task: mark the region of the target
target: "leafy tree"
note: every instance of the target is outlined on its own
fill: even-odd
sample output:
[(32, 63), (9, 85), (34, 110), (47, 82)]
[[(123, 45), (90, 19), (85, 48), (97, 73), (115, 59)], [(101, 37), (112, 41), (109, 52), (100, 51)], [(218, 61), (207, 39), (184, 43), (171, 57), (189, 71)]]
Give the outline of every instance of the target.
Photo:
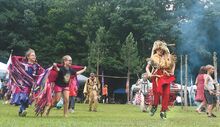
[(124, 65), (127, 69), (127, 82), (126, 86), (127, 92), (127, 101), (129, 101), (129, 91), (130, 85), (129, 87), (130, 78), (130, 74), (132, 73), (136, 73), (140, 72), (141, 68), (140, 65), (141, 61), (140, 63), (140, 58), (138, 54), (137, 42), (135, 41), (134, 40), (133, 34), (131, 32), (126, 38), (126, 39), (123, 45), (122, 44), (121, 53), (121, 57), (124, 63)]
[[(89, 65), (94, 65), (92, 64), (96, 65), (96, 71), (97, 75), (99, 75), (99, 71), (100, 65), (102, 65), (104, 60), (106, 56), (105, 53), (106, 55), (107, 50), (106, 45), (108, 42), (108, 33), (105, 29), (104, 27), (101, 27), (97, 30), (96, 35), (95, 41), (93, 41), (90, 43), (88, 43), (89, 47), (89, 52), (88, 61)], [(91, 67), (92, 69), (92, 66)]]
[[(46, 67), (50, 65), (54, 62), (59, 62), (62, 56), (68, 54), (72, 56), (74, 64), (89, 64), (90, 69), (103, 69), (107, 75), (108, 74), (126, 75), (127, 67), (124, 63), (119, 54), (124, 41), (128, 34), (132, 32), (134, 37), (137, 42), (137, 51), (140, 56), (141, 61), (150, 56), (151, 48), (154, 41), (162, 37), (162, 39), (169, 43), (176, 43), (177, 46), (184, 42), (181, 37), (180, 26), (180, 21), (191, 16), (186, 12), (198, 2), (208, 6), (205, 9), (205, 18), (199, 23), (201, 27), (197, 30), (202, 32), (207, 28), (208, 37), (211, 43), (207, 46), (211, 51), (215, 51), (219, 40), (218, 36), (219, 30), (219, 0), (206, 1), (190, 0), (107, 0), (24, 0), (0, 0), (0, 45), (1, 61), (6, 61), (10, 53), (11, 49), (13, 49), (15, 55), (24, 55), (24, 53), (28, 48), (32, 48), (36, 50), (38, 60), (40, 64)], [(97, 47), (97, 42), (100, 41), (105, 45), (101, 48), (105, 50), (99, 53), (99, 59), (97, 63), (95, 59), (93, 59), (91, 47)], [(105, 30), (103, 34), (97, 32), (102, 26)], [(219, 51), (216, 52), (220, 55)], [(97, 53), (95, 49), (94, 53)], [(103, 60), (101, 56), (104, 56)], [(142, 73), (144, 70), (142, 67)]]

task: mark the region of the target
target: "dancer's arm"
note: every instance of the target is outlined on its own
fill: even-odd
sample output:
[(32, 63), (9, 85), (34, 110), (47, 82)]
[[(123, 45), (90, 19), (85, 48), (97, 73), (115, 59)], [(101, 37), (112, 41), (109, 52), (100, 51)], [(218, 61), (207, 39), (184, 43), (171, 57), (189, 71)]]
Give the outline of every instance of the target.
[(151, 77), (152, 75), (152, 73), (150, 71), (151, 62), (149, 61), (146, 67), (146, 71), (148, 76)]
[(174, 64), (171, 70), (171, 73), (169, 74), (174, 75), (176, 64)]
[(57, 65), (57, 63), (53, 63), (53, 66), (56, 71), (60, 71), (60, 69)]
[(81, 70), (76, 72), (77, 76), (78, 75), (86, 71), (87, 67), (86, 66)]
[(84, 86), (84, 90), (83, 91), (85, 97), (88, 92), (87, 88), (88, 86), (89, 80), (88, 78)]

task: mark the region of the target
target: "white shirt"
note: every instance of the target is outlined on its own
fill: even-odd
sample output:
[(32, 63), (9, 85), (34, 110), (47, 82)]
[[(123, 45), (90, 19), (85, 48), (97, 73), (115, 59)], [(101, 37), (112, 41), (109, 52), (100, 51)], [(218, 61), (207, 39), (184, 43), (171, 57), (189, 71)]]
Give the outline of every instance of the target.
[(140, 85), (140, 89), (143, 94), (146, 94), (147, 93), (150, 88), (151, 90), (152, 84), (148, 81), (150, 80), (145, 80), (145, 82), (142, 78), (139, 83)]
[(2, 83), (0, 80), (0, 89), (1, 89), (3, 84)]
[(183, 102), (182, 101), (180, 96), (177, 96), (176, 98), (176, 102), (179, 103)]
[(215, 89), (214, 84), (214, 82), (211, 76), (210, 75), (206, 75), (209, 76), (207, 78), (208, 82), (207, 86), (205, 85), (204, 84), (204, 89), (207, 90), (214, 90)]

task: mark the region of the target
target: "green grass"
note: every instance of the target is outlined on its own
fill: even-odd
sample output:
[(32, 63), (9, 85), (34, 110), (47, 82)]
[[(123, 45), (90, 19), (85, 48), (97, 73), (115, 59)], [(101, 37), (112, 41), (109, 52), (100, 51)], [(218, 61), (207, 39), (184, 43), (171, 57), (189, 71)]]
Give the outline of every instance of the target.
[(188, 110), (182, 110), (181, 107), (176, 107), (169, 109), (171, 110), (168, 114), (168, 120), (161, 120), (159, 116), (159, 111), (152, 118), (149, 114), (141, 112), (137, 106), (131, 105), (104, 104), (99, 104), (98, 112), (88, 112), (88, 104), (76, 104), (75, 113), (69, 115), (68, 119), (63, 117), (63, 109), (61, 110), (53, 109), (49, 117), (34, 117), (33, 107), (28, 108), (28, 112), (27, 117), (18, 117), (17, 113), (18, 109), (16, 106), (4, 105), (0, 101), (0, 127), (209, 127), (220, 127), (220, 112), (214, 113), (219, 117), (215, 118), (208, 118), (206, 114), (197, 114), (195, 111), (195, 107), (191, 108), (188, 108)]

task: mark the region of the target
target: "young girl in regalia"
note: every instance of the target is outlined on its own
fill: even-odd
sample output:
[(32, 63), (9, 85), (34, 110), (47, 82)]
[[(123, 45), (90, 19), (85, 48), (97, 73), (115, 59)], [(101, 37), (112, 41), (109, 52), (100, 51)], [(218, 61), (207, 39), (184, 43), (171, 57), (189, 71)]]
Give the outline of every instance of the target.
[(73, 85), (74, 85), (73, 80), (76, 76), (82, 73), (86, 70), (86, 68), (85, 66), (82, 70), (81, 67), (77, 67), (74, 65), (72, 65), (72, 60), (71, 56), (67, 55), (64, 55), (62, 59), (62, 64), (58, 64), (54, 63), (53, 68), (50, 74), (49, 78), (50, 82), (51, 82), (54, 84), (54, 88), (53, 88), (55, 95), (52, 100), (51, 104), (49, 105), (48, 109), (45, 110), (45, 115), (49, 115), (49, 112), (52, 107), (61, 99), (61, 95), (63, 94), (64, 106), (64, 117), (67, 117), (68, 111), (69, 102), (69, 98), (70, 86)]
[(11, 83), (16, 92), (15, 91), (12, 100), (17, 100), (11, 103), (15, 103), (20, 104), (19, 113), (18, 111), (19, 116), (24, 117), (25, 117), (27, 113), (27, 109), (34, 95), (35, 94), (33, 89), (37, 86), (37, 80), (40, 74), (44, 72), (44, 70), (36, 61), (36, 55), (34, 50), (33, 49), (29, 49), (26, 53), (25, 58), (24, 57), (16, 56), (12, 56), (11, 61), (12, 59), (12, 62), (9, 68), (9, 71)]

